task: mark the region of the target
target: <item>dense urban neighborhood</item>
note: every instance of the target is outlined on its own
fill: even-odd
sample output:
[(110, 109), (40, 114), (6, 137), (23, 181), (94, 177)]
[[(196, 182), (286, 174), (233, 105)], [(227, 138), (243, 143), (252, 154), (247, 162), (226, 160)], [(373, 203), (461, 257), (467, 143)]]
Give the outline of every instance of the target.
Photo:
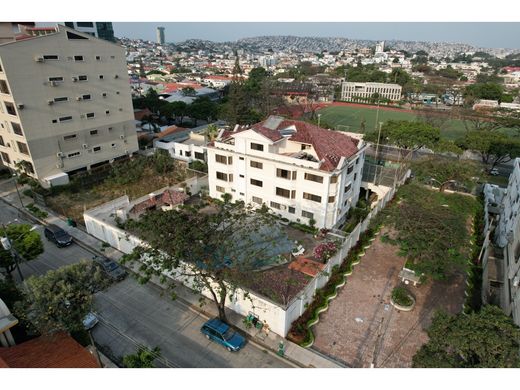
[(193, 39), (169, 43), (167, 26), (156, 25), (156, 41), (117, 37), (111, 22), (62, 22), (55, 24), (0, 21), (0, 368), (520, 368), (520, 49), (486, 48), (454, 43), (265, 35), (224, 42)]

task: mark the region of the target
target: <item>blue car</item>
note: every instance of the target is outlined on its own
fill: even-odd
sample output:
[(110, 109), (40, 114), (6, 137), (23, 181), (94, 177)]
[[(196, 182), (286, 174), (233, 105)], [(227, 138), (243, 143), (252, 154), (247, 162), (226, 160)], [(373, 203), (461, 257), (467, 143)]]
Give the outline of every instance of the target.
[(240, 350), (244, 345), (246, 341), (245, 338), (238, 333), (233, 330), (229, 325), (223, 322), (217, 318), (215, 318), (208, 321), (202, 326), (201, 331), (209, 340), (215, 341), (223, 345), (227, 350), (231, 352)]

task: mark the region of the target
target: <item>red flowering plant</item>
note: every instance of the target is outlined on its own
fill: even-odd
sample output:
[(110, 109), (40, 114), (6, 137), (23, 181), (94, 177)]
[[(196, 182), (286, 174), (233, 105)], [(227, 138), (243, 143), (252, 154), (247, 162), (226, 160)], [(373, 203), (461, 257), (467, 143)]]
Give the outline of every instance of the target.
[(331, 256), (335, 254), (338, 248), (337, 243), (333, 241), (329, 241), (322, 243), (315, 247), (313, 253), (315, 258), (319, 261), (327, 261)]

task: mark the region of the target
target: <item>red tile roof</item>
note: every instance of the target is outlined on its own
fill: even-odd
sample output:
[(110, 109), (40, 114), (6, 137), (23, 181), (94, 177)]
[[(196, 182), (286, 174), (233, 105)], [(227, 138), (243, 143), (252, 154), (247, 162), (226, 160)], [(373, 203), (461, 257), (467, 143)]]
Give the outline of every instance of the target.
[(162, 194), (158, 194), (153, 197), (146, 200), (133, 206), (129, 213), (139, 213), (150, 208), (154, 206), (159, 207), (166, 204), (173, 206), (177, 205), (182, 203), (190, 197), (187, 194), (183, 192), (171, 190), (165, 190)]
[(306, 275), (313, 277), (315, 276), (325, 268), (325, 265), (316, 261), (306, 258), (302, 256), (299, 256), (292, 262), (288, 266), (288, 268), (293, 270), (298, 271)]
[(152, 112), (147, 108), (136, 111), (134, 111), (134, 116), (135, 120), (142, 121), (144, 117), (146, 117), (152, 115)]
[(157, 133), (157, 138), (162, 138), (171, 134), (182, 132), (186, 131), (188, 129), (181, 127), (179, 127), (175, 125), (173, 125), (167, 128), (163, 131), (158, 134)]
[(99, 368), (95, 358), (92, 354), (79, 344), (70, 336), (63, 332), (42, 336), (37, 338), (15, 346), (6, 348), (1, 346), (0, 351), (0, 367), (2, 367), (2, 361), (5, 366), (13, 368)]

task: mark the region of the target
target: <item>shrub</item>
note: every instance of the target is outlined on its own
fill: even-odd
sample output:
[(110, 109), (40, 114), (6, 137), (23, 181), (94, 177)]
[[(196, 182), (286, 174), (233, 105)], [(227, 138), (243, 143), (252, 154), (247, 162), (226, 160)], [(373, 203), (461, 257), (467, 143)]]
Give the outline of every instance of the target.
[(407, 289), (401, 286), (394, 288), (392, 292), (392, 299), (396, 304), (407, 307), (411, 306), (413, 304), (413, 300), (410, 294)]
[(336, 242), (332, 241), (328, 241), (320, 244), (314, 248), (314, 254), (315, 258), (319, 261), (325, 261), (329, 259), (338, 250)]
[(26, 206), (26, 207), (31, 213), (32, 214), (36, 216), (37, 218), (44, 219), (48, 217), (48, 213), (40, 209), (33, 204), (35, 203), (31, 203)]

